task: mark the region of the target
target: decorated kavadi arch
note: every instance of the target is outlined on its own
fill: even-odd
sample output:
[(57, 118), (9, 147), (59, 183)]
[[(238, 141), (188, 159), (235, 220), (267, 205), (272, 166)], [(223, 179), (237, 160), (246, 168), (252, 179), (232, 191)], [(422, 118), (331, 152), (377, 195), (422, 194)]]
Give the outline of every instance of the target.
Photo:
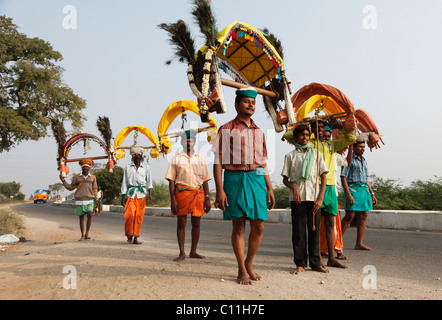
[[(114, 146), (115, 144), (115, 152), (117, 160), (119, 160), (125, 157), (125, 150), (128, 150), (135, 146), (148, 150), (150, 150), (150, 155), (152, 158), (156, 158), (160, 156), (159, 147), (159, 143), (156, 137), (152, 132), (152, 131), (147, 128), (142, 126), (135, 125), (133, 126), (129, 126), (123, 129), (118, 135), (115, 139)], [(143, 134), (149, 141), (154, 144), (151, 146), (138, 146), (138, 139), (139, 133)], [(131, 145), (125, 146), (122, 145), (128, 136), (132, 131), (134, 134), (133, 138), (133, 142)]]
[[(230, 87), (237, 88), (254, 87), (263, 98), (266, 109), (272, 119), (276, 131), (281, 132), (285, 124), (294, 125), (295, 119), (291, 99), (291, 83), (285, 72), (283, 60), (278, 52), (261, 32), (253, 27), (243, 22), (235, 21), (218, 33), (217, 41), (218, 45), (214, 48), (210, 48), (206, 45), (199, 50), (205, 57), (207, 70), (212, 62), (212, 70), (220, 69), (234, 80), (220, 79), (214, 82)], [(279, 105), (279, 101), (285, 101), (285, 110)], [(190, 77), (189, 82), (193, 92), (195, 91)], [(191, 77), (192, 66), (189, 66), (188, 73)], [(214, 71), (213, 76), (219, 76), (219, 72)], [(203, 104), (200, 108), (205, 108)]]
[[(180, 116), (182, 121), (181, 129), (184, 130), (184, 124), (187, 120), (187, 116), (186, 112), (190, 111), (199, 116), (201, 116), (197, 101), (181, 100), (173, 103), (166, 108), (158, 125), (158, 136), (161, 153), (166, 154), (170, 153), (172, 143), (171, 138), (181, 136), (183, 131), (172, 133), (167, 133), (174, 120)], [(217, 132), (217, 126), (215, 118), (210, 113), (209, 115), (208, 126), (196, 129), (198, 133), (205, 131), (207, 131), (207, 139), (210, 144), (216, 136)]]
[[(292, 100), (297, 122), (297, 124), (314, 121), (316, 119), (326, 120), (331, 117), (342, 120), (345, 128), (349, 131), (354, 131), (365, 136), (370, 149), (379, 147), (379, 140), (383, 143), (378, 129), (369, 114), (363, 109), (355, 109), (352, 102), (343, 92), (336, 88), (326, 84), (317, 83), (313, 83), (303, 87), (295, 93)], [(338, 134), (338, 130), (333, 130), (334, 137), (337, 138)], [(318, 115), (322, 110), (326, 114), (323, 116)], [(312, 117), (308, 117), (313, 111), (315, 115)]]
[[(169, 41), (173, 47), (176, 58), (188, 65), (187, 73), (189, 86), (197, 99), (202, 122), (210, 122), (209, 112), (226, 113), (227, 109), (224, 99), (223, 86), (237, 88), (254, 87), (263, 97), (266, 110), (271, 117), (276, 131), (283, 132), (283, 126), (294, 125), (296, 121), (291, 100), (292, 91), (290, 81), (285, 72), (281, 46), (275, 47), (278, 42), (276, 38), (265, 29), (262, 32), (247, 24), (239, 21), (234, 21), (222, 30), (218, 31), (215, 18), (212, 12), (210, 1), (206, 0), (193, 1), (192, 14), (199, 29), (205, 39), (205, 44), (198, 50), (194, 47), (195, 42), (186, 23), (182, 20), (169, 24), (163, 23), (158, 26), (169, 34)], [(232, 80), (222, 79), (220, 75), (221, 71), (230, 76)], [(171, 60), (165, 63), (171, 64)], [(283, 106), (279, 105), (282, 100)]]
[[(101, 159), (108, 159), (108, 163), (107, 168), (109, 168), (109, 163), (113, 163), (113, 157), (112, 153), (109, 149), (105, 142), (96, 136), (92, 134), (86, 133), (80, 133), (72, 137), (65, 143), (60, 152), (57, 159), (58, 164), (58, 168), (60, 171), (62, 176), (65, 177), (69, 174), (70, 170), (66, 163), (74, 162), (78, 162), (84, 159), (98, 160)], [(84, 145), (85, 153), (86, 155), (86, 146), (87, 142), (93, 142), (99, 145), (102, 150), (103, 148), (103, 155), (99, 156), (90, 156), (72, 159), (69, 159), (69, 154), (73, 147), (80, 143), (81, 141)]]

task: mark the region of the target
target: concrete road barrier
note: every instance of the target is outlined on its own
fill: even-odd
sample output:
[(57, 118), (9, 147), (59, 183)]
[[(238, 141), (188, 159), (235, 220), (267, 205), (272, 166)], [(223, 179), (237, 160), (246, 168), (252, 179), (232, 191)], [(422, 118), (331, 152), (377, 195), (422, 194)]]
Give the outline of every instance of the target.
[[(406, 230), (416, 230), (425, 231), (442, 232), (442, 211), (410, 211), (388, 210), (374, 210), (369, 213), (367, 221), (367, 228)], [(280, 209), (273, 209), (269, 215), (269, 223), (291, 223), (291, 215), (290, 210)], [(171, 217), (171, 213), (170, 208), (166, 208), (146, 207), (146, 215), (153, 216)], [(202, 219), (218, 220), (222, 220), (222, 211), (218, 209), (213, 209)], [(103, 211), (124, 213), (124, 208), (120, 206), (103, 205)], [(54, 203), (55, 206), (61, 206), (76, 207), (73, 201), (67, 201), (62, 203)], [(345, 210), (340, 210), (341, 220), (345, 214)]]

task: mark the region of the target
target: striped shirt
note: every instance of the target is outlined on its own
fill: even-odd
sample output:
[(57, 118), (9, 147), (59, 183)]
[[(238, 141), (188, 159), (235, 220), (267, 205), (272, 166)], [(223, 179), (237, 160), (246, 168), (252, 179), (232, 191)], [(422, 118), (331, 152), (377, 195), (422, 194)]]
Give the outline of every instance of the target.
[(215, 154), (215, 161), (221, 164), (223, 169), (234, 171), (252, 171), (262, 167), (266, 169), (267, 152), (264, 134), (261, 129), (257, 127), (252, 119), (250, 127), (243, 121), (236, 117), (236, 118), (220, 127), (216, 138), (213, 144), (212, 150)]
[(350, 167), (342, 167), (341, 172), (341, 177), (345, 177), (347, 179), (347, 183), (357, 183), (368, 184), (369, 180), (367, 162), (362, 155), (360, 160), (357, 155), (353, 153), (352, 161)]
[(174, 181), (176, 185), (185, 186), (192, 188), (198, 189), (202, 187), (203, 183), (212, 179), (210, 174), (205, 160), (202, 155), (194, 152), (189, 158), (188, 153), (183, 151), (177, 154), (172, 158), (165, 178), (170, 181)]

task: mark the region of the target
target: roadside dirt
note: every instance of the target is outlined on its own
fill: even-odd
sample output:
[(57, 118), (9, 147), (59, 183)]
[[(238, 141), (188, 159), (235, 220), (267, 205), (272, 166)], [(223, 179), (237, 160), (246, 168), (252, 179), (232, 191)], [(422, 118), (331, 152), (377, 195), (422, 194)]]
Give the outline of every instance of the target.
[(55, 223), (28, 217), (26, 221), (26, 238), (32, 241), (12, 245), (0, 254), (0, 300), (100, 300), (104, 299), (125, 300), (315, 300), (406, 300), (442, 299), (442, 291), (438, 282), (432, 287), (409, 281), (401, 281), (395, 278), (377, 276), (377, 289), (364, 289), (363, 285), (366, 275), (359, 270), (333, 268), (328, 274), (307, 271), (300, 275), (292, 275), (286, 265), (269, 267), (266, 261), (256, 258), (256, 268), (264, 279), (249, 286), (239, 286), (235, 280), (236, 264), (232, 252), (201, 252), (208, 257), (204, 260), (187, 259), (181, 263), (172, 262), (177, 253), (176, 247), (153, 241), (139, 246), (130, 245), (121, 240), (121, 235), (114, 235), (107, 233), (91, 233), (92, 240), (78, 242), (78, 230), (61, 228)]

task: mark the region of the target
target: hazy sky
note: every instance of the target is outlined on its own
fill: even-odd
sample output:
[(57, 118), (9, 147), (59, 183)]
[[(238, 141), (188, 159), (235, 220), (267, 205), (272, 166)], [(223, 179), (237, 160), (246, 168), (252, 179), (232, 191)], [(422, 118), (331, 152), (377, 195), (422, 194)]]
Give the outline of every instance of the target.
[[(440, 94), (442, 87), (442, 19), (442, 0), (406, 0), (370, 1), (366, 0), (246, 1), (219, 0), (211, 2), (220, 30), (236, 20), (242, 21), (260, 29), (266, 27), (281, 39), (285, 52), (284, 67), (293, 84), (294, 91), (309, 83), (318, 82), (334, 86), (343, 91), (356, 107), (368, 111), (379, 129), (385, 143), (380, 149), (365, 152), (370, 172), (381, 178), (399, 179), (406, 185), (415, 179), (428, 180), (442, 175), (441, 167), (442, 151), (437, 145), (440, 121), (442, 117)], [(87, 108), (84, 112), (87, 118), (83, 131), (100, 136), (95, 124), (98, 116), (110, 117), (114, 138), (124, 128), (131, 125), (141, 125), (156, 133), (159, 120), (167, 106), (178, 100), (196, 100), (188, 85), (185, 65), (176, 61), (170, 67), (163, 64), (173, 56), (166, 34), (156, 26), (164, 22), (169, 23), (182, 19), (191, 25), (200, 47), (203, 41), (190, 13), (192, 1), (165, 0), (161, 1), (11, 0), (0, 0), (0, 14), (11, 17), (22, 33), (49, 41), (63, 56), (64, 80), (76, 93), (87, 101)], [(22, 191), (28, 196), (35, 190), (59, 182), (56, 166), (57, 147), (53, 136), (39, 141), (22, 143), (8, 153), (0, 154), (0, 182), (16, 181), (22, 183)], [(272, 124), (259, 97), (254, 120), (267, 136), (271, 177), (275, 184), (281, 184), (281, 172), (284, 155), (293, 148), (281, 140), (282, 134), (274, 133)], [(237, 116), (233, 105), (235, 89), (223, 87), (228, 111), (225, 115), (215, 115), (218, 126)], [(155, 181), (164, 179), (168, 164), (168, 158), (150, 159)], [(68, 14), (62, 11), (66, 5), (74, 5), (77, 15), (77, 29), (66, 29), (62, 22)], [(205, 136), (201, 134), (198, 149), (210, 164), (211, 155), (205, 143)], [(198, 116), (189, 113), (189, 123), (185, 126), (201, 127)], [(78, 164), (70, 164), (71, 172), (79, 172)], [(123, 166), (130, 161), (128, 156), (117, 164)], [(83, 154), (83, 148), (79, 146), (72, 154)], [(182, 126), (178, 118), (172, 127), (176, 129)], [(376, 20), (368, 19), (375, 8)], [(96, 155), (92, 149), (87, 155)]]

